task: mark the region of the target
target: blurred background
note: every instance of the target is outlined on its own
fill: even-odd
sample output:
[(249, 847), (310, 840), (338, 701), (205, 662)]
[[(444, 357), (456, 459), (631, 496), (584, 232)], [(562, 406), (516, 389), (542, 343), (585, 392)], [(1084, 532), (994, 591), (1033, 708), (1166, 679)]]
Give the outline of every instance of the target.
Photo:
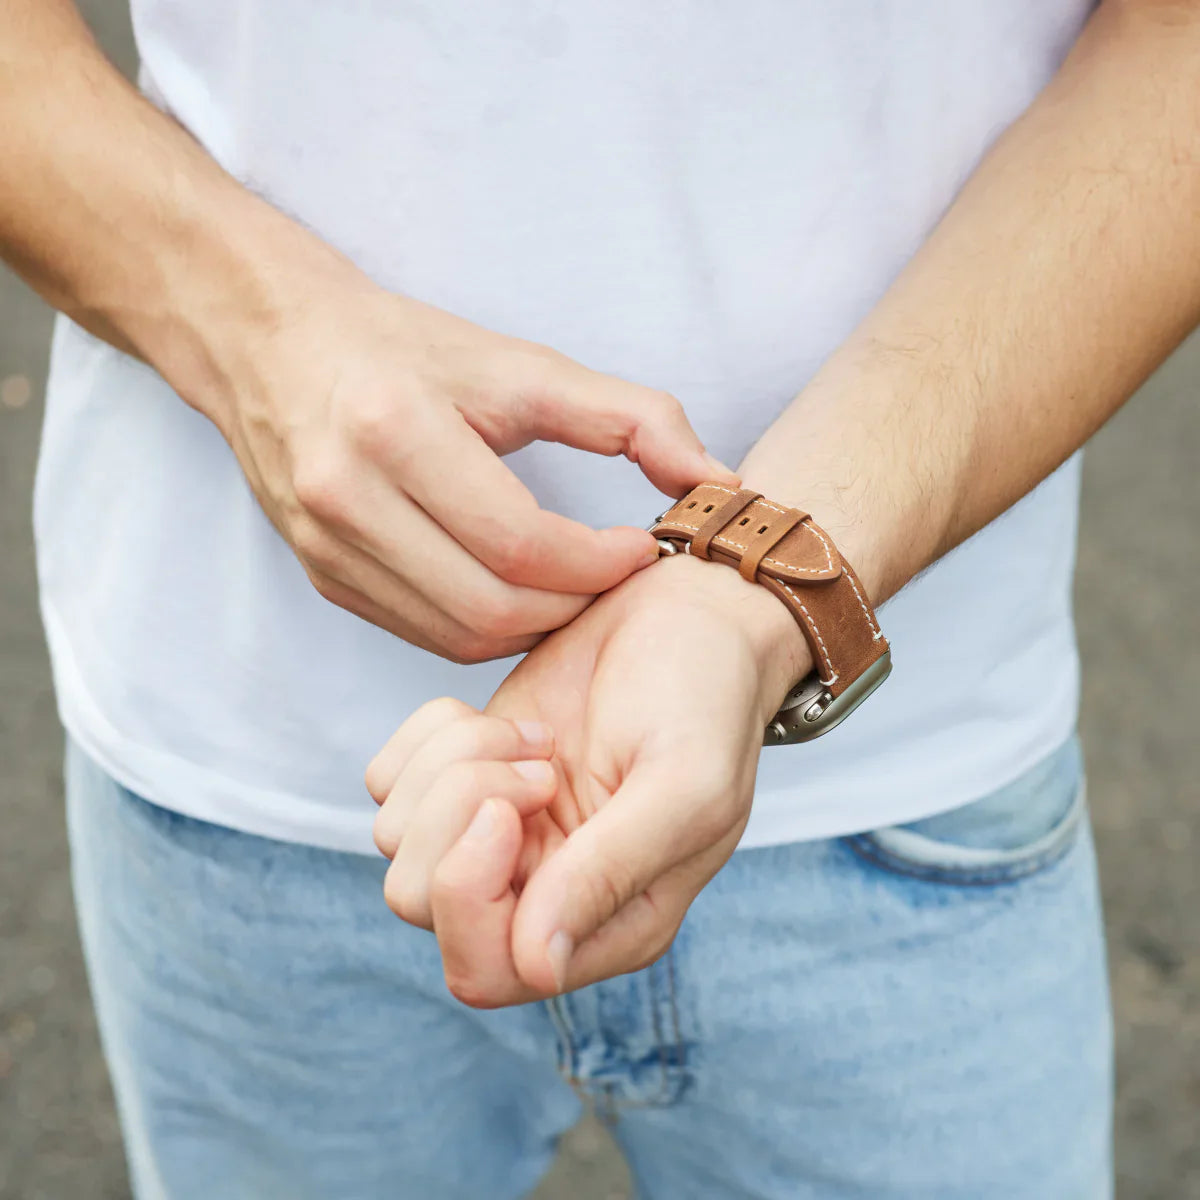
[[(1123, 1200), (1200, 1200), (1200, 802), (1200, 335), (1192, 338), (1093, 443), (1087, 456), (1077, 594), (1084, 671), (1083, 730), (1109, 926), (1110, 967), (1115, 995), (1119, 1089), (1117, 1120), (1118, 1196)], [(129, 1195), (116, 1121), (91, 1013), (72, 912), (61, 797), (61, 741), (36, 603), (30, 508), (50, 321), (46, 308), (0, 267), (0, 1200), (116, 1200)], [(535, 1200), (624, 1200), (628, 1177), (600, 1127), (587, 1121), (572, 1134)], [(125, 0), (87, 0), (81, 5), (108, 52), (129, 73), (135, 65)]]

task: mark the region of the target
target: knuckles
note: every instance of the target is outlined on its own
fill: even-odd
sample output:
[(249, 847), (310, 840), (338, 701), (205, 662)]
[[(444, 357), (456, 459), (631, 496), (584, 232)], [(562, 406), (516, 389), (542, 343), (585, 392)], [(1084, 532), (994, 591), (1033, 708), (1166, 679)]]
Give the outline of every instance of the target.
[(438, 726), (444, 722), (478, 716), (480, 711), (456, 697), (446, 695), (426, 702), (414, 712), (413, 717), (433, 718)]
[(292, 484), (297, 503), (302, 511), (321, 523), (343, 523), (347, 521), (355, 489), (352, 472), (337, 451), (321, 450), (301, 457), (294, 467)]
[(649, 409), (661, 420), (674, 423), (684, 420), (685, 416), (682, 404), (672, 393), (662, 390), (653, 390), (647, 400)]
[(534, 635), (500, 637), (484, 633), (474, 629), (463, 629), (459, 632), (446, 636), (443, 645), (443, 656), (461, 665), (473, 665), (522, 653), (531, 648), (539, 639)]
[(336, 584), (326, 573), (334, 566), (336, 559), (336, 544), (331, 536), (311, 519), (301, 519), (293, 524), (289, 532), (290, 541), (297, 555), (305, 565), (314, 588), (327, 599), (331, 598), (327, 593), (335, 588)]
[(377, 760), (373, 760), (368, 766), (364, 775), (364, 781), (366, 789), (375, 803), (381, 805), (385, 803), (391, 788), (392, 782), (381, 763)]
[(461, 797), (478, 795), (482, 786), (486, 786), (490, 763), (474, 759), (461, 759), (446, 766), (442, 771), (439, 783), (440, 790), (447, 799)]
[(342, 415), (343, 428), (351, 445), (370, 458), (381, 461), (388, 461), (404, 454), (406, 440), (403, 434), (409, 423), (394, 396), (384, 394), (358, 397)]
[(459, 619), (469, 624), (470, 630), (486, 647), (520, 635), (525, 632), (523, 625), (525, 619), (515, 596), (499, 590), (477, 599), (464, 611)]
[(428, 893), (419, 883), (393, 869), (388, 871), (384, 884), (384, 899), (389, 909), (399, 918), (410, 924), (429, 930), (433, 927)]
[[(394, 858), (399, 848), (401, 837), (389, 815), (385, 817), (386, 809), (381, 809), (373, 824), (372, 834), (374, 843), (381, 854), (390, 860)], [(387, 893), (387, 885), (385, 877), (385, 898)]]
[(444, 965), (444, 975), (447, 988), (454, 997), (466, 1006), (478, 1009), (493, 1009), (507, 1002), (481, 981), (475, 978), (468, 972), (460, 971)]
[(510, 345), (509, 352), (494, 361), (492, 373), (497, 380), (502, 381), (502, 391), (510, 402), (537, 404), (551, 402), (564, 389), (565, 383), (575, 365), (567, 356), (539, 343), (517, 341)]
[(508, 528), (499, 531), (492, 539), (488, 549), (487, 562), (492, 571), (501, 578), (510, 582), (521, 582), (533, 579), (540, 565), (541, 555), (535, 539), (516, 528)]
[(462, 633), (449, 636), (442, 644), (442, 656), (459, 665), (476, 665), (502, 657), (513, 652), (500, 649), (495, 643), (482, 636), (465, 631)]

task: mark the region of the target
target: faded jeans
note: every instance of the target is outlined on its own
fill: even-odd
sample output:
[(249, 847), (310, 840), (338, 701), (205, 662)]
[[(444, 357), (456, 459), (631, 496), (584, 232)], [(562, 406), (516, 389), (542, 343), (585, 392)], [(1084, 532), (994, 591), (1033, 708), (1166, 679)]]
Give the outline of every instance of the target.
[(543, 1003), (487, 1012), (464, 1008), (445, 991), (435, 938), (392, 917), (380, 897), (384, 861), (254, 837), (178, 815), (126, 792), (74, 746), (68, 748), (68, 799), (77, 904), (95, 1000), (138, 1200), (501, 1200), (526, 1194), (550, 1163), (558, 1139), (592, 1097), (628, 1158), (640, 1196), (655, 1200), (766, 1198), (841, 1200), (1101, 1200), (1110, 1196), (1111, 1036), (1097, 885), (1077, 745), (1072, 741), (1005, 790), (943, 816), (859, 836), (738, 852), (695, 902), (670, 953), (652, 967)]

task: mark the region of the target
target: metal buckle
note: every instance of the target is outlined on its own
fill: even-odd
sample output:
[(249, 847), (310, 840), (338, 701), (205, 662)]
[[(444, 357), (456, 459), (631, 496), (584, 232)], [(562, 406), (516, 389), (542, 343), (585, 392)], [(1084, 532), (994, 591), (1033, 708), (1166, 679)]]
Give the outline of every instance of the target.
[[(684, 540), (658, 536), (655, 540), (658, 547), (660, 557), (672, 556), (681, 553), (690, 553), (690, 543)], [(666, 510), (646, 526), (647, 531), (652, 532), (665, 516)]]
[(764, 746), (796, 744), (809, 741), (827, 732), (839, 724), (882, 684), (892, 671), (890, 649), (876, 661), (836, 699), (831, 697), (815, 671), (789, 691), (780, 709), (765, 730)]

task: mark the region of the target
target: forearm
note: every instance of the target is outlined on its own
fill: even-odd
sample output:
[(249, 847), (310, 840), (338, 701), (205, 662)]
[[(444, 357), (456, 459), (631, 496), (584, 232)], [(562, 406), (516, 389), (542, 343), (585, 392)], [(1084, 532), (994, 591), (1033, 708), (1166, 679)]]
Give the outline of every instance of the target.
[(68, 0), (2, 0), (0, 30), (0, 238), (0, 255), (51, 303), (97, 335), (153, 363), (188, 401), (213, 414), (247, 333), (276, 323), (288, 292), (284, 265), (302, 259), (310, 278), (315, 266), (345, 277), (348, 265), (316, 238), (239, 185), (180, 126), (143, 99), (105, 59)]
[(1200, 118), (1200, 3), (1117, 3), (1111, 0), (1098, 11), (1055, 81), (989, 153), (933, 234), (871, 313), (752, 450), (741, 468), (746, 485), (810, 510), (833, 533), (879, 603), (932, 562), (1011, 505), (1084, 443), (1200, 319)]

